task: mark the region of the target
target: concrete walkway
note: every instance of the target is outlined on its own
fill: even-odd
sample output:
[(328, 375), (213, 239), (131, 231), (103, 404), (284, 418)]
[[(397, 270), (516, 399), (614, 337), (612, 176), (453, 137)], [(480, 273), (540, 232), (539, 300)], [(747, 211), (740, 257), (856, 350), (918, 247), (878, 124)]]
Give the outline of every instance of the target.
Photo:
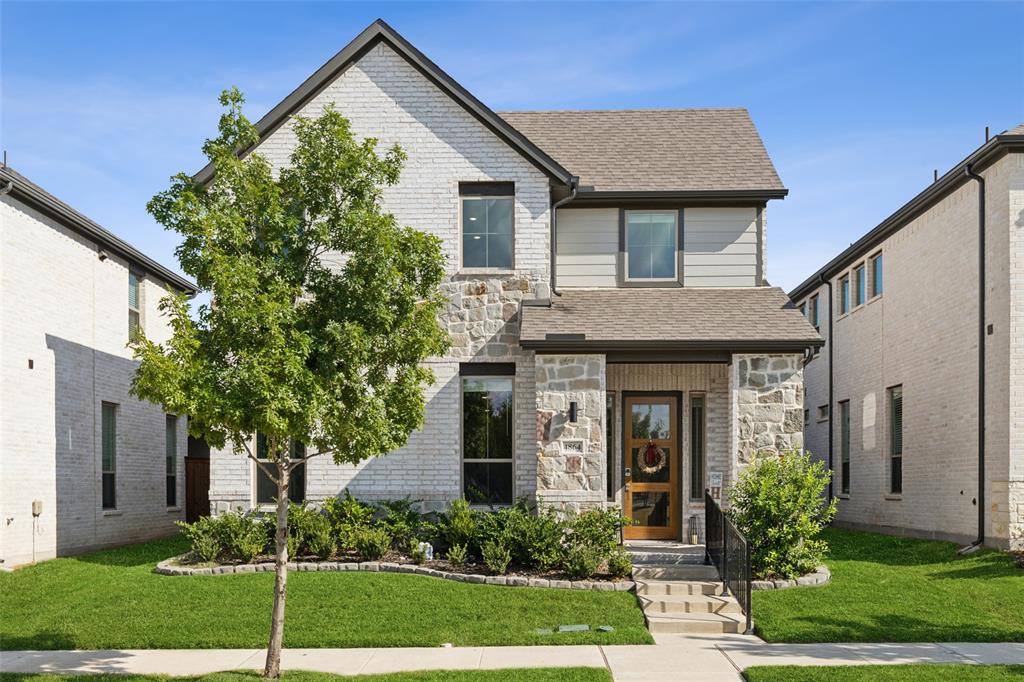
[[(916, 663), (1024, 664), (1024, 643), (828, 644), (767, 644), (757, 638), (739, 635), (666, 635), (657, 637), (657, 645), (478, 647), (357, 649), (287, 649), (283, 655), (283, 667), (349, 675), (435, 669), (484, 669), (585, 666), (609, 668), (617, 682), (738, 682), (742, 679), (740, 671), (754, 665), (850, 665)], [(226, 670), (263, 668), (264, 651), (254, 649), (229, 650), (163, 650), (0, 652), (0, 671), (24, 673), (42, 672), (117, 673), (192, 675)]]

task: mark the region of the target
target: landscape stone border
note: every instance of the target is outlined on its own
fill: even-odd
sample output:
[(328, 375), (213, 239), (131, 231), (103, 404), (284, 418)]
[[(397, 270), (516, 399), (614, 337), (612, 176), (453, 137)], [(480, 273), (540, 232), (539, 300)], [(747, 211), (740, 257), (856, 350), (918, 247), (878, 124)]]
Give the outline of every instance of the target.
[(751, 589), (756, 590), (779, 589), (787, 589), (796, 587), (815, 586), (823, 585), (829, 582), (831, 578), (831, 574), (827, 566), (821, 565), (813, 572), (806, 574), (795, 579), (781, 580), (753, 580), (751, 583)]
[[(420, 575), (467, 583), (524, 587), (536, 587), (583, 590), (628, 592), (636, 588), (632, 580), (612, 581), (577, 581), (535, 578), (523, 576), (487, 576), (480, 574), (465, 574), (438, 570), (419, 565), (382, 562), (288, 562), (288, 571), (342, 572), (359, 571), (404, 573)], [(158, 563), (153, 572), (168, 576), (182, 576), (240, 574), (274, 571), (274, 562), (233, 565), (221, 565), (209, 567), (189, 567), (176, 563), (183, 557), (173, 557)]]

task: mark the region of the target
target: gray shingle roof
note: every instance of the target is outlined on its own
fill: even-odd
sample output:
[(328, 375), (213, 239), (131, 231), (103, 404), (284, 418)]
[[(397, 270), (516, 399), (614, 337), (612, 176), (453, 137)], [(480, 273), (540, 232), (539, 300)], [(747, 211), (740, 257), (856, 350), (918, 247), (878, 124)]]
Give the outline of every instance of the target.
[(498, 112), (500, 116), (564, 167), (580, 177), (580, 185), (599, 191), (783, 190), (783, 186), (748, 112), (738, 109), (661, 109), (639, 110)]
[(1014, 135), (1024, 135), (1024, 123), (1021, 123), (1007, 132), (1007, 134)]
[(583, 339), (576, 337), (571, 340), (599, 345), (603, 343), (622, 344), (630, 342), (699, 346), (703, 344), (724, 346), (766, 342), (808, 347), (822, 344), (822, 339), (781, 289), (774, 287), (740, 288), (652, 288), (564, 290), (561, 297), (554, 297), (551, 306), (523, 306), (520, 335), (522, 343), (568, 340), (565, 336), (555, 340), (547, 335), (586, 335)]

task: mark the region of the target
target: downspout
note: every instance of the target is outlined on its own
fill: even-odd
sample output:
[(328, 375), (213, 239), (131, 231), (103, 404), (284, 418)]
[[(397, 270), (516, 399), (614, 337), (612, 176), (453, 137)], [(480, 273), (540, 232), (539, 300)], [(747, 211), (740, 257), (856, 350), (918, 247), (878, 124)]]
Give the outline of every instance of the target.
[(986, 386), (985, 379), (986, 361), (985, 340), (986, 332), (985, 328), (986, 318), (985, 312), (986, 302), (985, 281), (986, 251), (985, 181), (983, 177), (973, 172), (971, 166), (967, 165), (965, 169), (966, 177), (978, 183), (978, 243), (979, 247), (978, 296), (978, 496), (977, 500), (978, 512), (978, 532), (976, 541), (961, 551), (969, 551), (984, 544), (985, 536), (985, 431), (986, 405), (985, 396)]
[(833, 483), (834, 479), (833, 452), (834, 427), (833, 412), (833, 404), (834, 396), (833, 379), (834, 375), (833, 368), (834, 349), (833, 314), (834, 305), (832, 284), (831, 280), (823, 275), (819, 277), (821, 283), (827, 286), (828, 294), (828, 390), (828, 463), (830, 474), (828, 489), (828, 501), (830, 505), (834, 497)]
[(549, 240), (550, 244), (550, 287), (552, 295), (557, 296), (561, 296), (557, 289), (556, 255), (557, 253), (557, 209), (575, 199), (578, 191), (579, 178), (573, 175), (570, 179), (570, 192), (568, 196), (556, 202), (552, 206), (552, 213), (550, 223), (551, 227)]

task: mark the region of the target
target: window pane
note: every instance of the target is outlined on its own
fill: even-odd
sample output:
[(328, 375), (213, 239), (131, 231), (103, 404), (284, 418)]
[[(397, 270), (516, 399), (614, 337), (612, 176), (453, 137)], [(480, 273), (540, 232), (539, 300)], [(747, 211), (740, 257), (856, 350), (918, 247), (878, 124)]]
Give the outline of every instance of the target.
[(810, 299), (810, 314), (809, 319), (813, 326), (817, 328), (819, 326), (818, 303), (818, 296), (816, 295)]
[(690, 439), (690, 499), (702, 499), (704, 490), (704, 411), (704, 396), (691, 396)]
[(628, 279), (673, 279), (676, 275), (677, 243), (676, 214), (672, 212), (627, 212), (626, 237), (629, 266), (627, 272)]
[(512, 434), (513, 406), (511, 379), (487, 378), (465, 378), (463, 385), (463, 458), (468, 459), (511, 459), (513, 455)]
[(673, 243), (666, 245), (658, 245), (653, 247), (651, 278), (668, 279), (675, 277), (676, 269), (676, 251)]
[(842, 402), (839, 404), (840, 410), (840, 422), (841, 426), (840, 433), (840, 446), (842, 467), (841, 490), (844, 494), (850, 492), (850, 411), (848, 402)]
[(290, 472), (289, 481), (289, 498), (291, 502), (298, 504), (302, 503), (305, 499), (305, 463)]
[(465, 462), (464, 467), (464, 495), (469, 502), (480, 504), (503, 504), (512, 502), (512, 462)]
[(668, 492), (632, 492), (631, 497), (631, 516), (636, 525), (650, 527), (669, 527), (669, 516), (670, 496)]
[(850, 297), (849, 276), (842, 278), (840, 282), (840, 291), (841, 303), (840, 308), (842, 313), (848, 312), (850, 308)]
[(166, 502), (167, 506), (177, 506), (177, 488), (176, 484), (177, 462), (177, 416), (167, 415), (165, 419), (165, 446)]
[(465, 234), (463, 244), (463, 267), (486, 267), (487, 259), (487, 237), (483, 234)]
[(102, 454), (102, 472), (113, 472), (116, 468), (116, 405), (109, 403), (102, 403), (101, 428)]
[(606, 439), (606, 460), (607, 500), (614, 500), (614, 464), (615, 460), (614, 425), (614, 405), (615, 401), (614, 394), (610, 393), (606, 395), (605, 435)]
[(670, 406), (666, 403), (659, 404), (633, 404), (631, 412), (632, 438), (646, 439), (667, 440), (672, 438), (670, 431)]
[(630, 279), (650, 279), (652, 276), (651, 247), (648, 245), (631, 245), (628, 248), (628, 270), (627, 277)]
[(866, 298), (865, 292), (866, 282), (864, 265), (862, 265), (855, 270), (856, 290), (856, 305), (860, 305), (864, 303)]
[(265, 473), (263, 469), (257, 466), (256, 471), (256, 498), (258, 504), (273, 504), (277, 496), (277, 485), (269, 475)]
[(463, 230), (464, 234), (483, 234), (487, 232), (487, 209), (485, 201), (473, 199), (464, 199), (462, 203), (463, 209)]
[(166, 480), (166, 506), (171, 507), (177, 506), (176, 483), (176, 476), (167, 475)]
[(102, 473), (102, 509), (112, 509), (116, 508), (116, 498), (115, 473)]
[(129, 270), (128, 302), (129, 307), (137, 309), (139, 308), (139, 280), (137, 275)]
[(893, 457), (891, 460), (891, 493), (898, 494), (902, 492), (902, 457)]
[(877, 255), (872, 262), (872, 296), (880, 295), (883, 291), (883, 255)]
[(511, 235), (513, 231), (513, 223), (512, 219), (513, 211), (513, 200), (509, 198), (502, 198), (498, 199), (490, 199), (486, 200), (487, 209), (487, 232), (490, 234), (504, 234)]
[(511, 234), (505, 235), (492, 235), (487, 235), (487, 267), (494, 268), (511, 269), (513, 262), (513, 237)]

